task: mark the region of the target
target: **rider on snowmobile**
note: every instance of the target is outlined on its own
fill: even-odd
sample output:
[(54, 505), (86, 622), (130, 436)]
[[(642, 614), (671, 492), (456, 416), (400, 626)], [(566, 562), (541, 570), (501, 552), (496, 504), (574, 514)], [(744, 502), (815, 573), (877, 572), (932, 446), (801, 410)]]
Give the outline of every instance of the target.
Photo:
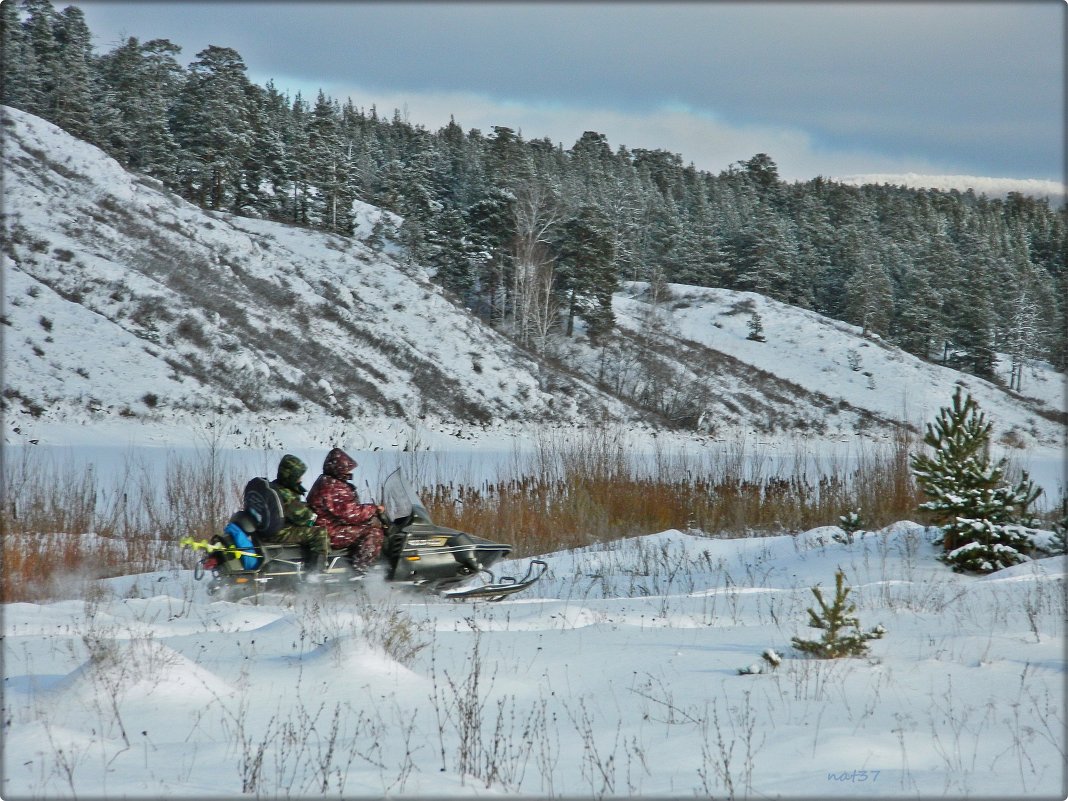
[(348, 548), (354, 568), (362, 573), (377, 560), (380, 554), (384, 537), (382, 529), (371, 524), (376, 515), (384, 510), (383, 506), (370, 503), (360, 503), (355, 486), (351, 482), (354, 469), (358, 466), (355, 460), (339, 448), (335, 447), (329, 452), (324, 461), (322, 474), (314, 483), (307, 500), (309, 506), (318, 516), (316, 521), (328, 531), (331, 546), (336, 549)]
[(315, 556), (317, 573), (324, 573), (327, 567), (329, 550), (329, 539), (326, 528), (316, 525), (316, 515), (302, 499), (306, 491), (300, 481), (306, 471), (307, 467), (298, 457), (288, 454), (282, 458), (278, 468), (277, 477), (270, 485), (278, 494), (282, 503), (285, 526), (267, 541), (288, 544), (299, 543), (305, 546)]

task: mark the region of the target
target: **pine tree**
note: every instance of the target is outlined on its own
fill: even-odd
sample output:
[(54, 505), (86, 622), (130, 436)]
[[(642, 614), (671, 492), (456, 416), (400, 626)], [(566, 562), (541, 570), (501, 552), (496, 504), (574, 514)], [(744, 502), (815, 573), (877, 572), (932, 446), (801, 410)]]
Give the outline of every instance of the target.
[(935, 522), (942, 527), (943, 560), (959, 571), (986, 573), (1024, 561), (1029, 542), (1025, 527), (1033, 523), (1028, 510), (1041, 493), (1025, 472), (1018, 483), (1009, 486), (1005, 479), (1006, 459), (993, 464), (988, 452), (992, 427), (971, 396), (964, 398), (958, 386), (950, 407), (943, 407), (935, 424), (928, 424), (924, 441), (933, 451), (933, 455), (913, 454), (911, 461), (913, 472), (928, 500), (919, 507), (932, 513)]
[(796, 285), (794, 273), (799, 262), (798, 247), (790, 221), (781, 217), (769, 205), (763, 204), (758, 207), (758, 213), (738, 233), (732, 243), (737, 275), (736, 288), (760, 293), (783, 302), (792, 303), (797, 300), (796, 293), (790, 289)]
[(673, 199), (662, 195), (652, 184), (651, 176), (644, 176), (642, 196), (643, 202), (639, 227), (637, 262), (645, 273), (635, 277), (648, 281), (654, 273), (663, 272), (670, 281), (682, 273), (681, 248), (683, 233), (683, 222)]
[(49, 120), (53, 120), (55, 79), (59, 71), (57, 67), (57, 50), (54, 33), (55, 12), (50, 0), (22, 0), (22, 9), (27, 16), (22, 24), (25, 62), (22, 72), (27, 79), (22, 100), (24, 110)]
[(71, 6), (64, 9), (55, 19), (56, 71), (53, 94), (53, 120), (75, 137), (89, 141), (95, 141), (92, 104), (93, 62), (91, 35), (80, 9)]
[(308, 123), (309, 171), (309, 183), (316, 190), (311, 211), (311, 221), (316, 226), (334, 232), (350, 230), (346, 200), (349, 169), (343, 157), (339, 132), (339, 111), (320, 89)]
[(834, 598), (829, 604), (824, 598), (818, 586), (810, 588), (818, 604), (819, 611), (809, 607), (809, 625), (824, 632), (820, 640), (805, 640), (796, 636), (791, 639), (794, 648), (822, 659), (830, 659), (851, 656), (861, 656), (867, 653), (867, 642), (873, 639), (880, 639), (886, 632), (881, 625), (866, 632), (861, 631), (859, 620), (855, 615), (856, 606), (846, 601), (852, 588), (844, 586), (844, 572), (840, 569), (835, 573), (836, 589)]
[(739, 166), (744, 168), (746, 174), (762, 194), (774, 193), (779, 187), (779, 177), (777, 165), (766, 153), (758, 153), (745, 162), (740, 162)]
[(803, 308), (816, 309), (817, 291), (820, 276), (825, 275), (831, 266), (831, 255), (835, 234), (826, 206), (821, 203), (817, 193), (822, 187), (822, 182), (816, 182), (817, 190), (807, 190), (797, 184), (793, 191), (795, 195), (794, 206), (795, 229), (797, 233), (798, 250), (795, 274), (799, 275), (799, 293), (795, 303)]
[(938, 313), (940, 301), (923, 266), (914, 263), (904, 267), (897, 279), (897, 285), (895, 289), (891, 336), (894, 342), (907, 351), (924, 359), (931, 359), (936, 342), (940, 344), (944, 337), (944, 328)]
[(254, 143), (246, 163), (245, 174), (249, 185), (257, 188), (257, 210), (267, 218), (285, 220), (292, 218), (289, 202), (291, 185), (290, 179), (291, 167), (287, 159), (286, 136), (290, 123), (287, 100), (270, 81), (262, 92), (254, 130)]
[(428, 142), (420, 130), (418, 138), (419, 144), (403, 162), (393, 162), (391, 176), (395, 182), (394, 187), (400, 201), (398, 213), (403, 217), (399, 232), (399, 240), (410, 264), (425, 264), (433, 252), (433, 245), (435, 220), (441, 208), (441, 204), (435, 197), (432, 176), (432, 156)]
[(254, 139), (253, 110), (254, 96), (250, 93), (245, 64), (237, 52), (229, 48), (210, 46), (196, 55), (198, 59), (190, 65), (188, 76), (173, 110), (174, 132), (182, 151), (182, 159), (178, 167), (183, 194), (201, 205), (216, 209), (231, 205), (242, 198), (243, 171)]
[(29, 111), (36, 101), (39, 90), (37, 83), (39, 74), (32, 48), (24, 31), (18, 5), (12, 0), (0, 4), (0, 71), (2, 91), (0, 100), (3, 104)]
[(858, 243), (854, 256), (856, 260), (854, 271), (846, 283), (847, 298), (846, 307), (849, 321), (861, 327), (864, 334), (874, 333), (882, 337), (888, 333), (893, 305), (892, 285), (875, 248)]
[(709, 208), (701, 192), (687, 212), (678, 241), (678, 257), (674, 273), (667, 277), (669, 281), (700, 286), (715, 286), (721, 283), (722, 277), (726, 272), (727, 253), (724, 244), (716, 232)]
[(615, 320), (612, 308), (612, 296), (618, 282), (613, 270), (612, 236), (603, 214), (594, 206), (584, 206), (562, 226), (558, 247), (561, 285), (568, 298), (568, 313), (567, 334), (571, 336), (575, 314), (581, 315), (586, 322), (588, 335), (595, 340), (614, 328)]
[(839, 517), (839, 526), (844, 533), (844, 537), (839, 538), (837, 535), (833, 538), (843, 540), (847, 543), (852, 543), (856, 533), (864, 528), (865, 524), (860, 510), (852, 510)]
[(474, 271), (474, 288), (478, 298), (475, 307), (476, 312), (486, 317), (500, 321), (505, 312), (503, 299), (499, 299), (505, 284), (505, 266), (509, 258), (510, 244), (514, 235), (514, 221), (518, 200), (514, 193), (498, 187), (491, 187), (480, 200), (465, 209), (463, 215), (471, 260)]
[(486, 140), (488, 147), (485, 155), (487, 171), (499, 185), (511, 187), (524, 182), (529, 182), (533, 175), (532, 166), (529, 151), (524, 147), (522, 137), (510, 128), (502, 126), (493, 126), (493, 135)]
[(435, 281), (464, 300), (468, 299), (475, 287), (476, 274), (472, 262), (472, 255), (469, 241), (465, 234), (465, 225), (463, 217), (457, 209), (449, 208), (442, 211), (435, 221), (435, 226), (430, 243), (432, 252), (429, 258), (429, 265), (435, 269)]
[(598, 190), (613, 169), (614, 165), (614, 156), (604, 134), (586, 130), (569, 151), (569, 170), (575, 181), (575, 193), (587, 203), (595, 202)]
[[(177, 59), (180, 48), (166, 39), (158, 39), (143, 43), (132, 37), (121, 45), (98, 60), (97, 71), (102, 88), (98, 89), (105, 99), (97, 101), (97, 114), (107, 122), (98, 123), (99, 135), (105, 148), (127, 167), (160, 179), (170, 185), (174, 179), (177, 162), (177, 144), (170, 130), (169, 111), (175, 101), (184, 79), (183, 70)], [(100, 107), (106, 103), (114, 113), (109, 115), (101, 114)]]
[(762, 342), (766, 342), (761, 316), (755, 310), (750, 313), (750, 318), (747, 324), (749, 332), (746, 338), (751, 341)]
[(291, 221), (301, 224), (308, 224), (310, 158), (308, 130), (308, 107), (299, 91), (290, 106), (289, 124), (283, 132), (284, 152), (284, 170), (289, 176), (290, 189), (286, 196)]

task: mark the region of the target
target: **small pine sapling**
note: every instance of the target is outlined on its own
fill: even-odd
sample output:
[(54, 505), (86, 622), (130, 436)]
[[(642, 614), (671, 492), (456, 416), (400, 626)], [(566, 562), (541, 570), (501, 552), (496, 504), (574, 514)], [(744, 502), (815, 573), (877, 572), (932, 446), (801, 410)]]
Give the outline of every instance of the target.
[(791, 639), (793, 646), (801, 651), (823, 659), (830, 659), (849, 656), (864, 656), (868, 651), (867, 641), (882, 638), (886, 631), (880, 624), (867, 632), (861, 632), (858, 618), (854, 616), (855, 605), (846, 601), (851, 588), (844, 585), (844, 573), (839, 569), (836, 573), (836, 590), (834, 600), (828, 605), (818, 586), (810, 588), (819, 606), (819, 612), (812, 608), (808, 609), (810, 626), (824, 631), (821, 640), (805, 640), (795, 636)]
[(839, 517), (839, 526), (845, 534), (844, 538), (835, 535), (834, 539), (848, 543), (852, 543), (857, 532), (863, 529), (864, 525), (860, 510), (853, 510)]
[(754, 341), (761, 342), (766, 341), (763, 331), (762, 321), (759, 313), (753, 311), (748, 324), (749, 333), (746, 339)]

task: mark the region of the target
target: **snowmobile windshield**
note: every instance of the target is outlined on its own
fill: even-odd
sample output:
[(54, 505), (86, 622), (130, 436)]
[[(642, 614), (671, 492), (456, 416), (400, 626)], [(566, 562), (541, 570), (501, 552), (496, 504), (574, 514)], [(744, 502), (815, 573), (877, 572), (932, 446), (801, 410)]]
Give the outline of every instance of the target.
[(387, 477), (383, 485), (382, 498), (382, 503), (390, 519), (395, 521), (413, 517), (428, 523), (432, 522), (427, 511), (416, 493), (404, 476), (399, 468)]

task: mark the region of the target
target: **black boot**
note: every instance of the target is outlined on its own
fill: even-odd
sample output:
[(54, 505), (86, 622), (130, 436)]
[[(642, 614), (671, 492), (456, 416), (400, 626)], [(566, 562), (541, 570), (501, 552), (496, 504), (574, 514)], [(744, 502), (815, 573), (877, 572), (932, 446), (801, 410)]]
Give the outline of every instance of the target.
[(308, 564), (308, 569), (305, 575), (305, 580), (310, 583), (321, 583), (328, 575), (328, 570), (329, 560), (327, 554), (313, 554)]

